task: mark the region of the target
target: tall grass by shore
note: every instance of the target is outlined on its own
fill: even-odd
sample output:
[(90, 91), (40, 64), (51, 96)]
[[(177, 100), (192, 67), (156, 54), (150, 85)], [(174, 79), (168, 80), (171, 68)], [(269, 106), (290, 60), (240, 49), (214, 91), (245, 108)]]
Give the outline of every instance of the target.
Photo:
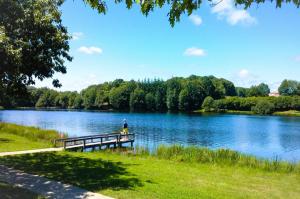
[(58, 132), (54, 130), (45, 130), (35, 127), (30, 127), (13, 124), (0, 122), (0, 132), (2, 132), (19, 136), (25, 137), (30, 140), (35, 141), (52, 142), (56, 139), (58, 139), (63, 136), (63, 137), (67, 137), (66, 136), (64, 133), (61, 137), (61, 134)]
[(142, 156), (150, 156), (162, 159), (170, 160), (180, 162), (211, 164), (229, 166), (237, 166), (257, 169), (261, 169), (267, 171), (273, 171), (286, 172), (288, 173), (293, 172), (300, 173), (300, 162), (294, 163), (283, 161), (276, 157), (272, 160), (260, 158), (250, 155), (243, 154), (239, 152), (228, 149), (220, 149), (214, 150), (206, 148), (191, 146), (185, 147), (181, 145), (171, 145), (173, 146), (159, 145), (155, 150), (151, 151), (144, 147), (136, 147), (132, 153), (125, 152), (121, 150), (111, 150), (118, 153), (131, 155)]

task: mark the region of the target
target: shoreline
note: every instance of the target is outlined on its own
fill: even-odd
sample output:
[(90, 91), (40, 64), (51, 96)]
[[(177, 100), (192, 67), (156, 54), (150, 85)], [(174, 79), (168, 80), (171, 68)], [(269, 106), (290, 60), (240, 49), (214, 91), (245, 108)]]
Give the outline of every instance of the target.
[(44, 111), (64, 111), (85, 112), (102, 112), (115, 113), (113, 112), (120, 113), (164, 113), (193, 114), (226, 114), (247, 115), (268, 116), (281, 116), (296, 117), (300, 117), (300, 111), (296, 110), (278, 111), (275, 112), (271, 114), (261, 115), (262, 114), (257, 114), (252, 111), (229, 110), (219, 111), (214, 111), (206, 112), (202, 109), (189, 112), (179, 111), (160, 111), (162, 112), (154, 111), (139, 111), (121, 110), (107, 109), (109, 110), (91, 109), (82, 109), (66, 108), (64, 109), (56, 107), (43, 107), (39, 108), (33, 107), (24, 107), (6, 108), (0, 107), (0, 111), (11, 110), (23, 110)]

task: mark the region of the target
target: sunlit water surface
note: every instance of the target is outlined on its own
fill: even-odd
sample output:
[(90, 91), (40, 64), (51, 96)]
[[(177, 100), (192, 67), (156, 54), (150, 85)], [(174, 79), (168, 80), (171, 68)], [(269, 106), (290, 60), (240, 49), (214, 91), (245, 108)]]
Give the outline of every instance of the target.
[(5, 110), (0, 112), (0, 121), (8, 122), (30, 126), (36, 126), (47, 129), (54, 129), (62, 132), (66, 132), (71, 136), (77, 136), (93, 134), (117, 132), (121, 130), (123, 118), (126, 118), (129, 125), (129, 131), (136, 134), (136, 138), (135, 145), (144, 146), (148, 147), (152, 149), (161, 144), (172, 144), (193, 145), (212, 148), (228, 148), (245, 153), (267, 158), (273, 158), (277, 157), (283, 160), (293, 161), (300, 161), (300, 117), (261, 116), (245, 115), (215, 114), (202, 115), (198, 114), (180, 114), (158, 113), (126, 113), (104, 112), (66, 111), (46, 111), (24, 110)]

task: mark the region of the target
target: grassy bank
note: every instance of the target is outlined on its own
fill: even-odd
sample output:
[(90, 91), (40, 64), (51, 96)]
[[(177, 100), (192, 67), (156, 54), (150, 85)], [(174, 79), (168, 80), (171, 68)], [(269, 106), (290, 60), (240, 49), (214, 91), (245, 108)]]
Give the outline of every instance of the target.
[[(260, 115), (258, 114), (257, 114), (252, 111), (247, 111), (231, 110), (224, 110), (220, 112), (206, 112), (202, 109), (194, 111), (196, 113), (227, 113), (234, 114), (251, 115)], [(300, 115), (300, 111), (294, 110), (288, 110), (290, 111), (275, 112), (272, 114), (270, 115), (287, 116), (295, 116), (299, 117)]]
[(168, 147), (162, 146), (152, 154), (140, 147), (136, 152), (131, 153), (120, 151), (114, 152), (110, 151), (92, 152), (81, 153), (71, 152), (48, 153), (5, 157), (0, 158), (0, 163), (31, 173), (45, 176), (49, 178), (72, 184), (95, 192), (99, 192), (117, 198), (299, 198), (300, 194), (300, 178), (299, 165), (294, 165), (277, 161), (268, 162), (227, 150), (212, 151), (207, 149), (201, 149), (192, 147), (184, 148), (178, 146)]
[[(152, 156), (157, 158), (180, 162), (194, 163), (211, 164), (223, 166), (225, 165), (230, 166), (235, 166), (251, 168), (260, 169), (266, 171), (295, 172), (300, 174), (300, 164), (294, 164), (287, 162), (281, 161), (277, 159), (271, 160), (261, 159), (254, 156), (243, 154), (239, 152), (227, 149), (223, 149), (213, 150), (206, 148), (197, 147), (193, 146), (186, 147), (179, 145), (168, 146), (160, 145), (154, 152), (150, 153), (147, 149), (141, 148), (140, 150), (138, 147), (134, 154), (145, 156)], [(123, 152), (117, 152), (118, 153), (125, 153)]]
[(300, 111), (292, 110), (288, 111), (278, 112), (276, 112), (272, 115), (288, 116), (300, 116)]
[(256, 114), (252, 111), (245, 111), (233, 110), (229, 110), (213, 111), (207, 112), (203, 109), (199, 109), (199, 110), (194, 111), (194, 113), (223, 113), (238, 114), (253, 115), (254, 115)]
[(26, 150), (51, 147), (53, 146), (53, 141), (54, 139), (58, 139), (60, 137), (58, 132), (51, 130), (43, 130), (38, 128), (32, 127), (28, 127), (12, 124), (4, 123), (0, 123), (0, 152), (17, 151), (22, 150)]

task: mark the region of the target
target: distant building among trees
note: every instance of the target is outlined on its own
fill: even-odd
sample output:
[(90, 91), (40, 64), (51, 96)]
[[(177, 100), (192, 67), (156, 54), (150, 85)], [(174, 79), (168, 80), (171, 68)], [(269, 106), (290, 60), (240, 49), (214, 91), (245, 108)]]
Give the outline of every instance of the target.
[(279, 97), (280, 95), (280, 93), (276, 91), (274, 92), (269, 93), (270, 98), (271, 96), (275, 97)]

